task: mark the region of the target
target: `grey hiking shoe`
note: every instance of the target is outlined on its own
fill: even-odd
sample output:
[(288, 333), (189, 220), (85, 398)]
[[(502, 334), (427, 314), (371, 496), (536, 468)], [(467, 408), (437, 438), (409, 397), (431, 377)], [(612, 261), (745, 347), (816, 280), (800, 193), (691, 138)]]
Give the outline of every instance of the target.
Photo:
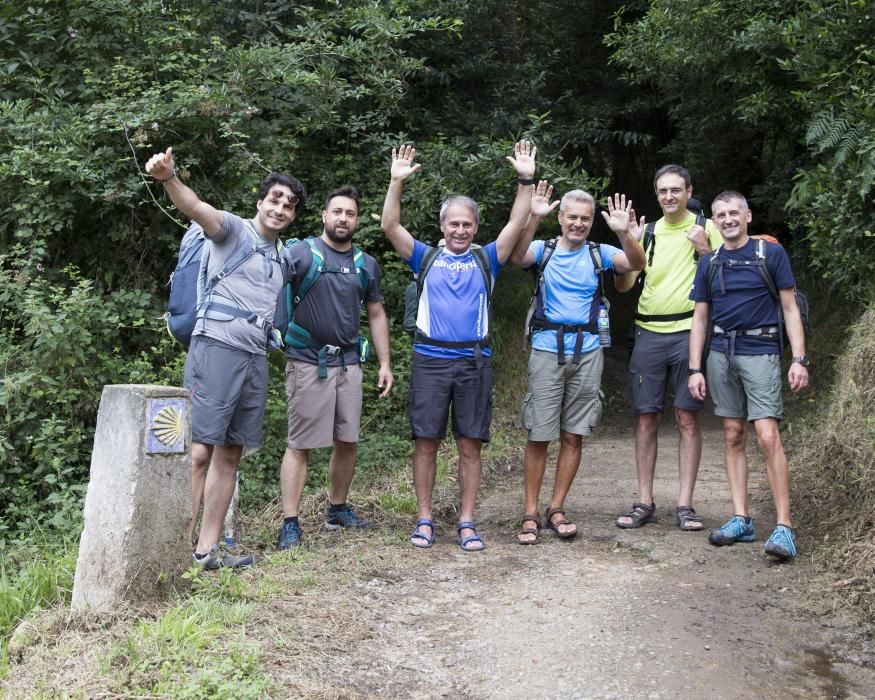
[(255, 559), (252, 554), (242, 555), (234, 555), (226, 551), (219, 549), (218, 545), (214, 545), (208, 554), (201, 557), (194, 553), (193, 558), (194, 564), (201, 567), (206, 570), (215, 570), (221, 568), (231, 568), (235, 569), (248, 567), (254, 565)]
[(349, 505), (344, 505), (338, 508), (329, 505), (326, 511), (326, 518), (325, 529), (335, 531), (343, 528), (362, 529), (371, 529), (371, 524), (361, 519)]

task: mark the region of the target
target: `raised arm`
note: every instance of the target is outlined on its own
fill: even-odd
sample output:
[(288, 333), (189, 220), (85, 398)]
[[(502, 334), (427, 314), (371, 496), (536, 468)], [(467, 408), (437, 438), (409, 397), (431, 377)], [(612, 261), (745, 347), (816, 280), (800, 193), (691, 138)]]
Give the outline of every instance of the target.
[(623, 249), (623, 253), (618, 253), (613, 256), (612, 261), (616, 274), (622, 274), (643, 269), (646, 262), (643, 249), (634, 234), (630, 232), (630, 223), (634, 226), (635, 216), (631, 199), (627, 201), (625, 194), (615, 193), (613, 198), (609, 196), (607, 201), (608, 211), (602, 213), (604, 220), (617, 236)]
[[(801, 357), (806, 355), (804, 331), (800, 313), (793, 288), (779, 290), (780, 299), (782, 307), (785, 327), (790, 341), (793, 357)], [(788, 373), (788, 381), (792, 391), (797, 392), (809, 385), (808, 368), (794, 361), (790, 366)]]
[(503, 264), (509, 259), (528, 220), (529, 216), (535, 169), (535, 157), (538, 149), (528, 140), (521, 140), (514, 145), (514, 157), (508, 156), (507, 160), (512, 164), (516, 171), (518, 180), (516, 195), (509, 219), (496, 240), (496, 250), (499, 261)]
[(404, 182), (420, 168), (421, 164), (414, 164), (415, 150), (411, 145), (403, 145), (392, 149), (392, 161), (390, 171), (390, 181), (384, 202), (381, 220), (381, 228), (398, 254), (405, 260), (409, 260), (413, 256), (414, 238), (401, 224), (400, 200)]
[(176, 173), (171, 146), (165, 152), (153, 155), (146, 164), (145, 169), (155, 180), (163, 184), (166, 192), (177, 209), (190, 219), (198, 222), (207, 236), (211, 237), (217, 234), (223, 224), (223, 217), (221, 212), (200, 199), (193, 190), (183, 184)]
[(541, 220), (552, 212), (559, 204), (559, 200), (549, 203), (553, 192), (553, 187), (545, 180), (541, 180), (531, 195), (530, 214), (522, 233), (514, 248), (510, 258), (510, 262), (525, 268), (535, 263), (535, 255), (528, 250), (534, 235)]
[[(615, 274), (614, 285), (618, 292), (626, 292), (633, 288), (639, 274), (638, 269), (620, 274)], [(645, 227), (645, 217), (641, 215), (640, 220), (636, 220), (636, 215), (635, 210), (631, 208), (629, 214), (629, 234), (640, 244), (642, 240)], [(645, 256), (645, 267), (646, 265), (646, 254)]]

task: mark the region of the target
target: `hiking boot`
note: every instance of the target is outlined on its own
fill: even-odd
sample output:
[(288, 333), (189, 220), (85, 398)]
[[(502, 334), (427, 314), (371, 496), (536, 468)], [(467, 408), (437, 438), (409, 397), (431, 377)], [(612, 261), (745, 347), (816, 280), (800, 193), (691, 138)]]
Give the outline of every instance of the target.
[(752, 519), (736, 515), (718, 529), (711, 532), (709, 536), (709, 542), (713, 545), (717, 546), (730, 545), (737, 541), (744, 542), (750, 542), (755, 540), (755, 531)]
[(329, 506), (326, 512), (326, 518), (325, 529), (335, 531), (343, 528), (362, 529), (371, 529), (371, 524), (361, 519), (349, 505), (344, 505), (337, 508)]
[(284, 522), (280, 532), (277, 548), (279, 550), (286, 550), (293, 547), (297, 547), (301, 546), (302, 531), (298, 522)]
[(779, 524), (772, 533), (764, 545), (764, 550), (766, 554), (782, 559), (794, 558), (797, 554), (795, 535), (791, 528)]
[(248, 567), (254, 565), (255, 559), (252, 554), (238, 556), (225, 551), (221, 551), (217, 545), (213, 545), (210, 551), (206, 556), (200, 557), (194, 552), (193, 559), (194, 564), (201, 567), (206, 570), (215, 570), (221, 568), (230, 568), (235, 569)]

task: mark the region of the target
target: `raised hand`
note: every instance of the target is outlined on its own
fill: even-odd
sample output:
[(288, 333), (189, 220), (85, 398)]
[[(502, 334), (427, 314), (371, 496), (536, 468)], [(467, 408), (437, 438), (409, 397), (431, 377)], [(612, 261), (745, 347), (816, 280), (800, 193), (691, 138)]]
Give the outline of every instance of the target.
[(559, 204), (559, 199), (551, 203), (550, 199), (553, 193), (553, 186), (549, 184), (546, 180), (541, 180), (532, 192), (531, 201), (531, 215), (539, 218), (543, 218), (552, 212)]
[(628, 232), (630, 224), (632, 199), (626, 200), (626, 194), (615, 193), (612, 198), (610, 195), (607, 200), (608, 212), (601, 212), (604, 219), (613, 232), (618, 234)]
[(420, 168), (422, 164), (414, 164), (414, 160), (416, 152), (412, 145), (402, 145), (392, 150), (391, 179), (403, 182)]
[(512, 164), (516, 171), (519, 178), (526, 179), (533, 179), (535, 172), (535, 160), (537, 149), (531, 141), (525, 140), (519, 140), (514, 147), (514, 157), (507, 156), (507, 160)]
[(167, 181), (174, 176), (175, 172), (174, 160), (172, 154), (172, 147), (168, 147), (166, 152), (153, 155), (147, 162), (145, 166), (146, 172), (159, 182)]
[(636, 221), (636, 213), (634, 208), (630, 208), (629, 221), (629, 227), (628, 232), (634, 239), (640, 243), (642, 240), (645, 229), (645, 216), (642, 215), (639, 220)]

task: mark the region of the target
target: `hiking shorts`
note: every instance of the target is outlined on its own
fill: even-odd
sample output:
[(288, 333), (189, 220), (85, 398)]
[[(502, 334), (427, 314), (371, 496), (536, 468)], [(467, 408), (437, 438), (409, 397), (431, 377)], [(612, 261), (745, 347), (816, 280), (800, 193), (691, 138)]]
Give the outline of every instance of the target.
[(327, 366), (327, 377), (323, 379), (318, 378), (318, 365), (290, 359), (286, 363), (285, 380), (288, 424), (287, 447), (291, 449), (314, 449), (333, 445), (334, 440), (357, 444), (359, 437), (362, 403), (362, 370), (358, 364), (337, 367)]
[(268, 388), (268, 368), (266, 355), (238, 349), (207, 336), (198, 335), (193, 337), (186, 359), (184, 375), (184, 385), (191, 397), (192, 440), (211, 445), (241, 445), (247, 447), (260, 447), (263, 437), (263, 422)]
[(750, 422), (768, 417), (783, 421), (784, 416), (781, 389), (781, 373), (780, 358), (778, 354), (758, 355), (735, 355), (725, 382), (724, 377), (727, 358), (724, 353), (711, 350), (707, 362), (707, 386), (715, 406), (715, 415), (730, 418), (746, 418)]
[(635, 415), (664, 412), (667, 390), (671, 386), (674, 396), (674, 408), (683, 410), (701, 411), (704, 403), (693, 398), (688, 389), (689, 348), (690, 332), (657, 333), (635, 326), (634, 348), (630, 360), (630, 403)]
[(602, 404), (600, 384), (604, 361), (603, 350), (600, 348), (582, 355), (576, 366), (568, 357), (564, 365), (559, 365), (556, 353), (532, 349), (528, 364), (528, 389), (523, 401), (521, 421), (524, 428), (528, 430), (528, 441), (549, 441), (559, 439), (561, 431), (578, 435), (590, 435), (601, 420)]
[(491, 358), (483, 356), (479, 368), (475, 358), (437, 358), (414, 352), (411, 371), (408, 398), (408, 411), (413, 439), (420, 438), (443, 439), (446, 435), (450, 404), (452, 407), (452, 427), (454, 437), (470, 438), (488, 442), (492, 415), (492, 379)]

